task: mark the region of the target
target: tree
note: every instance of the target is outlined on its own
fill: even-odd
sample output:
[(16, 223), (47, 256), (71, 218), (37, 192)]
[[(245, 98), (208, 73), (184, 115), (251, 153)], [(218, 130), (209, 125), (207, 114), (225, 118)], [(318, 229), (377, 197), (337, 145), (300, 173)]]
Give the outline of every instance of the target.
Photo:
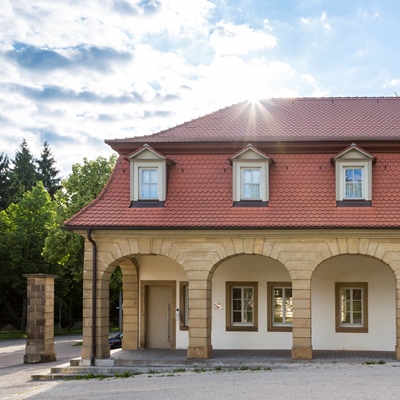
[(60, 187), (60, 178), (56, 178), (60, 171), (55, 167), (56, 162), (52, 154), (47, 141), (44, 141), (43, 148), (41, 154), (41, 158), (36, 160), (38, 166), (37, 175), (38, 180), (42, 181), (51, 198), (54, 199), (55, 194)]
[[(38, 182), (32, 189), (24, 194), (18, 204), (13, 203), (4, 211), (0, 212), (0, 229), (1, 239), (0, 254), (2, 258), (1, 264), (0, 287), (0, 311), (2, 318), (23, 317), (23, 313), (19, 306), (23, 305), (26, 294), (26, 281), (22, 274), (33, 273), (46, 273), (57, 274), (59, 266), (49, 262), (43, 257), (42, 253), (45, 241), (50, 229), (55, 226), (55, 207), (42, 183)], [(12, 309), (13, 316), (9, 314)]]
[(10, 176), (11, 172), (9, 166), (10, 161), (7, 155), (2, 152), (0, 155), (0, 211), (6, 209), (10, 203)]
[(11, 202), (18, 202), (21, 198), (24, 193), (31, 190), (35, 184), (37, 180), (37, 174), (35, 165), (35, 161), (30, 151), (27, 143), (24, 138), (15, 154), (15, 158), (13, 161), (14, 167), (11, 173), (10, 186)]
[(72, 328), (73, 316), (72, 310), (82, 310), (82, 283), (83, 273), (84, 239), (80, 236), (71, 232), (60, 229), (64, 221), (74, 215), (98, 196), (106, 184), (116, 160), (115, 154), (108, 159), (100, 157), (91, 162), (84, 157), (83, 164), (73, 164), (72, 172), (67, 179), (62, 180), (62, 189), (54, 196), (57, 204), (57, 226), (51, 229), (45, 243), (43, 254), (47, 261), (51, 263), (56, 263), (62, 266), (59, 278), (56, 283), (59, 292), (63, 295), (62, 304), (66, 309), (68, 317), (68, 328)]

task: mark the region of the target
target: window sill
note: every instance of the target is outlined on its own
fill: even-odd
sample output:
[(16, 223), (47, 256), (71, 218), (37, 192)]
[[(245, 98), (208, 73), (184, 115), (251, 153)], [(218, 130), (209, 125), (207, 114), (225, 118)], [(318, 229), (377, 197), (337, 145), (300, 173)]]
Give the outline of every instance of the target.
[(226, 331), (237, 331), (252, 332), (256, 332), (258, 331), (258, 327), (254, 326), (227, 326), (226, 329)]
[(337, 207), (372, 207), (372, 201), (370, 200), (344, 200), (342, 201), (337, 201), (336, 204)]
[(276, 325), (278, 326), (268, 326), (268, 331), (271, 332), (292, 332), (292, 326), (286, 326), (280, 325), (282, 326)]
[(247, 201), (241, 200), (243, 201), (234, 201), (233, 203), (233, 207), (268, 207), (268, 201), (249, 200)]
[(165, 201), (151, 200), (140, 200), (138, 201), (131, 201), (130, 208), (160, 208), (164, 207)]
[(346, 327), (339, 327), (336, 329), (336, 333), (368, 333), (368, 327), (352, 327), (348, 326)]

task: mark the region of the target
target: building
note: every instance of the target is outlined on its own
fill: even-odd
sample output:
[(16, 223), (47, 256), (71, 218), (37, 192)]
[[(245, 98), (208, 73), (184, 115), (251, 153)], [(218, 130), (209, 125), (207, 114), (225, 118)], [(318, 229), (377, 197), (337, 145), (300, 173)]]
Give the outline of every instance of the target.
[(400, 358), (400, 98), (311, 98), (275, 99), (237, 104), (153, 135), (106, 141), (120, 156), (108, 183), (97, 199), (65, 223), (65, 228), (85, 236), (83, 360), (109, 357), (108, 335), (109, 281), (113, 269), (119, 265), (123, 273), (123, 349), (154, 348), (187, 348), (188, 358), (210, 358), (214, 349), (291, 349), (293, 359), (312, 359), (312, 349), (396, 351), (396, 359)]

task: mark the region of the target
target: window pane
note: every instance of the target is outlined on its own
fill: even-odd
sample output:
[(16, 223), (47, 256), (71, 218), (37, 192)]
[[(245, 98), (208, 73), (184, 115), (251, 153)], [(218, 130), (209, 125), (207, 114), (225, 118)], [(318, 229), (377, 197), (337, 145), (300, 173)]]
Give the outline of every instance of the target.
[(233, 300), (233, 311), (237, 311), (239, 310), (240, 312), (241, 308), (241, 305), (242, 303), (240, 299), (238, 300)]
[(358, 324), (362, 323), (362, 316), (361, 312), (358, 312), (353, 314), (353, 323)]
[(287, 323), (291, 323), (292, 321), (292, 313), (293, 315), (292, 308), (292, 289), (290, 288), (286, 288), (285, 291), (285, 322)]
[(243, 180), (244, 184), (251, 184), (252, 182), (252, 170), (248, 169), (243, 169)]
[(236, 311), (232, 313), (233, 318), (232, 322), (235, 323), (239, 323), (243, 322), (241, 320), (241, 313), (240, 311)]

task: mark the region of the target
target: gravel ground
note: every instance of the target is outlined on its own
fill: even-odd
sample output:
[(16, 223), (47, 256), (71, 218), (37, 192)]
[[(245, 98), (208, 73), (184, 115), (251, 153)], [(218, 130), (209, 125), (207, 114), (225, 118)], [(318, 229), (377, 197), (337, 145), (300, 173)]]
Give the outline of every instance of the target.
[(166, 400), (167, 399), (182, 400), (269, 399), (354, 399), (400, 399), (400, 365), (394, 362), (383, 365), (344, 364), (316, 364), (278, 366), (266, 371), (202, 372), (185, 372), (169, 374), (165, 373), (149, 375), (145, 374), (127, 378), (116, 378), (47, 382), (27, 382), (16, 389), (10, 380), (9, 388), (2, 386), (0, 398), (13, 399), (108, 399)]

